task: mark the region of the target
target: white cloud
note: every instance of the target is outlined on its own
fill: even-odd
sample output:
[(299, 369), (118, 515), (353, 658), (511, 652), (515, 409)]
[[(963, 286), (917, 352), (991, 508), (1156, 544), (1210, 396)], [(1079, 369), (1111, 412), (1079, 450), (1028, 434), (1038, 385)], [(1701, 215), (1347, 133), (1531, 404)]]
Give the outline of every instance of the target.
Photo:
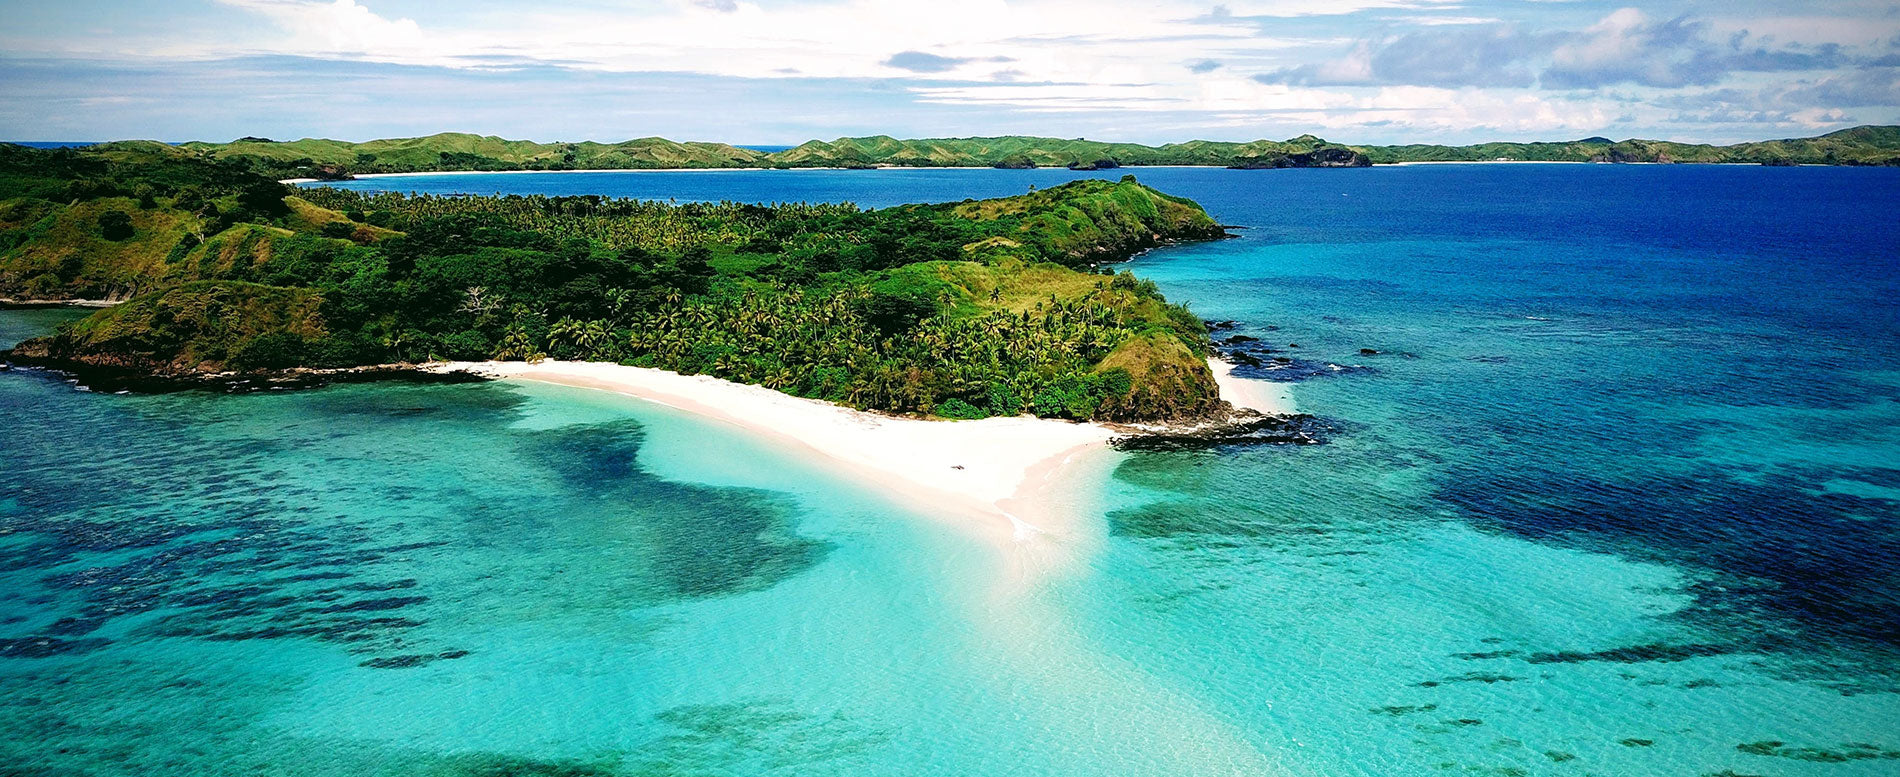
[(381, 55), (401, 55), (427, 45), (418, 23), (408, 19), (387, 19), (352, 0), (219, 0), (225, 4), (260, 14), (281, 28), (294, 34), (287, 44), (279, 44), (291, 50), (286, 53), (307, 53)]
[[(651, 81), (656, 73), (775, 80), (760, 90), (846, 88), (820, 79), (856, 79), (849, 88), (891, 96), (889, 102), (1004, 110), (1036, 116), (1126, 113), (1158, 127), (1172, 111), (1206, 126), (1275, 122), (1324, 128), (1406, 127), (1420, 132), (1533, 134), (1670, 120), (1690, 109), (1662, 103), (1658, 95), (1701, 99), (1705, 110), (1717, 104), (1707, 94), (1758, 77), (1749, 89), (1769, 96), (1735, 100), (1723, 109), (1767, 115), (1759, 104), (1778, 103), (1784, 121), (1826, 123), (1844, 114), (1831, 108), (1889, 104), (1891, 91), (1847, 76), (1825, 44), (1870, 47), (1900, 38), (1900, 21), (1886, 0), (1848, 0), (1817, 10), (1795, 4), (1749, 16), (1703, 20), (1627, 8), (1580, 22), (1581, 9), (1560, 15), (1569, 28), (1535, 24), (1525, 6), (1465, 7), (1461, 0), (965, 0), (948, 9), (911, 0), (655, 0), (432, 13), (391, 13), (395, 0), (214, 0), (215, 24), (115, 24), (115, 28), (155, 30), (67, 36), (0, 32), (0, 46), (9, 52), (133, 60), (153, 57), (202, 60), (261, 54), (451, 68), (465, 75), (544, 65)], [(1787, 75), (1804, 55), (1816, 63), (1798, 78)], [(553, 71), (523, 78), (565, 78)]]
[(1432, 132), (1484, 132), (1519, 134), (1543, 134), (1566, 131), (1594, 131), (1628, 113), (1631, 107), (1613, 99), (1558, 97), (1527, 90), (1454, 89), (1416, 86), (1395, 86), (1372, 89), (1324, 89), (1260, 83), (1246, 78), (1209, 79), (1192, 91), (1158, 86), (1106, 86), (992, 85), (916, 88), (926, 102), (996, 106), (1037, 113), (1107, 110), (1143, 113), (1181, 113), (1208, 117), (1206, 124), (1238, 125), (1272, 123), (1330, 129), (1349, 129), (1396, 125)]
[[(1201, 0), (965, 0), (951, 14), (920, 6), (915, 0), (836, 0), (791, 6), (732, 0), (675, 0), (630, 9), (566, 8), (522, 11), (504, 18), (474, 13), (431, 24), (377, 14), (372, 0), (217, 0), (256, 14), (277, 27), (276, 34), (251, 40), (202, 41), (168, 47), (166, 54), (197, 57), (254, 53), (336, 56), (379, 62), (467, 67), (485, 66), (502, 56), (514, 61), (555, 61), (569, 67), (620, 72), (685, 72), (744, 77), (820, 77), (990, 80), (997, 62), (1009, 59), (1008, 78), (1026, 81), (1100, 82), (1106, 73), (1145, 82), (1179, 77), (1178, 62), (1220, 57), (1236, 66), (1309, 41), (1264, 34), (1254, 19), (1347, 14), (1369, 9), (1455, 8), (1454, 0), (1232, 0), (1217, 7)], [(908, 52), (935, 57), (954, 66), (922, 69), (891, 66), (892, 57)]]

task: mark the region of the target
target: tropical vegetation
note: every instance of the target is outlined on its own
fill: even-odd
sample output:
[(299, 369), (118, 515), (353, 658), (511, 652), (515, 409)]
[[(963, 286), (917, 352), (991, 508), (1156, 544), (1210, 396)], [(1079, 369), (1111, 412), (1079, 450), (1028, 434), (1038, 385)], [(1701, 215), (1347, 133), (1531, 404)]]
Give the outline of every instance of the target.
[(43, 299), (110, 298), (128, 300), (15, 350), (14, 357), (56, 364), (178, 375), (454, 359), (575, 359), (608, 361), (716, 376), (863, 408), (956, 418), (1013, 415), (1130, 420), (1203, 414), (1220, 404), (1204, 360), (1209, 346), (1202, 322), (1129, 273), (1110, 274), (1106, 265), (1166, 241), (1220, 238), (1222, 230), (1193, 202), (1165, 195), (1135, 181), (1082, 180), (1011, 198), (867, 210), (848, 204), (671, 204), (590, 197), (435, 197), (287, 187), (252, 173), (245, 161), (205, 159), (157, 148), (116, 145), (103, 150), (45, 151), (0, 146), (0, 296)]

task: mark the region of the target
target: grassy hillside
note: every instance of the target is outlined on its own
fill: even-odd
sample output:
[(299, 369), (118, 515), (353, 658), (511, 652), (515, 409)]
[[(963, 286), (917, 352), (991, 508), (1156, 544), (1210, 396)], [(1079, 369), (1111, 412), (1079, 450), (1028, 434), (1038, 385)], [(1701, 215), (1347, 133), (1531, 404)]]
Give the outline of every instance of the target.
[[(1154, 191), (1134, 180), (1084, 180), (1018, 197), (865, 211), (849, 205), (668, 204), (582, 197), (416, 197), (329, 189), (293, 190), (259, 177), (230, 176), (231, 162), (200, 159), (193, 151), (129, 145), (92, 152), (32, 152), (0, 162), (0, 295), (39, 298), (131, 294), (130, 301), (18, 348), (13, 356), (42, 363), (180, 376), (298, 366), (337, 367), (429, 359), (562, 358), (613, 361), (717, 376), (864, 408), (951, 417), (1018, 414), (1123, 420), (1205, 415), (1221, 404), (1204, 360), (1210, 348), (1201, 322), (1144, 282), (1100, 267), (1166, 241), (1219, 238), (1221, 229), (1194, 203)], [(72, 192), (60, 175), (100, 175)], [(195, 167), (203, 180), (174, 180)]]
[(1617, 141), (1599, 138), (1563, 142), (1489, 143), (1461, 146), (1429, 145), (1341, 145), (1308, 134), (1282, 141), (1260, 140), (1245, 142), (1192, 141), (1155, 146), (1087, 140), (1016, 136), (901, 140), (884, 135), (810, 142), (771, 155), (717, 143), (681, 143), (648, 137), (619, 143), (539, 143), (457, 133), (356, 143), (316, 139), (285, 141), (249, 138), (227, 143), (189, 143), (176, 147), (139, 141), (110, 144), (120, 152), (230, 161), (271, 177), (334, 177), (358, 173), (434, 171), (781, 167), (1073, 167), (1085, 169), (1151, 165), (1194, 165), (1251, 168), (1352, 166), (1411, 161), (1467, 161), (1682, 162), (1840, 164), (1900, 164), (1900, 127), (1864, 126), (1812, 138), (1774, 140), (1723, 146), (1636, 139)]
[(1076, 181), (1063, 186), (1009, 198), (970, 202), (949, 206), (950, 214), (985, 226), (992, 236), (984, 251), (1006, 253), (1024, 245), (1033, 246), (1036, 258), (1077, 266), (1097, 261), (1116, 261), (1167, 240), (1220, 238), (1225, 235), (1197, 203), (1169, 196), (1135, 184), (1133, 176), (1124, 176), (1120, 183), (1092, 180)]
[(679, 143), (661, 138), (645, 138), (610, 144), (592, 142), (547, 144), (460, 133), (444, 133), (420, 138), (378, 140), (361, 143), (314, 139), (279, 142), (265, 139), (247, 139), (226, 143), (184, 143), (180, 148), (214, 159), (242, 161), (263, 174), (279, 177), (328, 176), (350, 173), (436, 171), (703, 168), (743, 167), (759, 164), (764, 154), (717, 143)]
[(1900, 164), (1900, 126), (1862, 126), (1811, 138), (1773, 140), (1722, 146), (1636, 139), (1614, 142), (1601, 138), (1555, 143), (1490, 143), (1467, 146), (1409, 145), (1399, 146), (1354, 146), (1375, 163), (1414, 161), (1490, 161), (1502, 159), (1525, 161), (1727, 163), (1772, 164), (1776, 163), (1893, 165)]
[(323, 297), (313, 289), (276, 287), (232, 281), (196, 281), (140, 296), (69, 325), (59, 336), (21, 344), (22, 354), (52, 360), (153, 374), (177, 374), (209, 369), (262, 369), (286, 367), (299, 362), (307, 343), (321, 342), (326, 336), (320, 311)]

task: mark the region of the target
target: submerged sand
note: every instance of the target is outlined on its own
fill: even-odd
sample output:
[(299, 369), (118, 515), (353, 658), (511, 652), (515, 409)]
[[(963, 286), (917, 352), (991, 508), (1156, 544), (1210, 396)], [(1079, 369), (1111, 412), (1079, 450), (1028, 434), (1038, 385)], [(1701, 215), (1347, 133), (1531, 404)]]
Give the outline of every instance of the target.
[[(689, 376), (663, 370), (597, 362), (546, 361), (534, 362), (449, 362), (436, 367), (445, 371), (464, 371), (500, 379), (536, 381), (618, 393), (665, 405), (785, 441), (826, 459), (855, 479), (934, 515), (954, 517), (960, 525), (1001, 546), (1015, 548), (1041, 542), (1062, 542), (1079, 532), (1074, 519), (1049, 505), (1066, 472), (1107, 447), (1118, 432), (1103, 425), (1026, 417), (939, 421), (881, 415), (706, 376)], [(1280, 386), (1231, 376), (1229, 364), (1211, 361), (1223, 396), (1235, 405), (1270, 413), (1292, 412), (1291, 399)]]

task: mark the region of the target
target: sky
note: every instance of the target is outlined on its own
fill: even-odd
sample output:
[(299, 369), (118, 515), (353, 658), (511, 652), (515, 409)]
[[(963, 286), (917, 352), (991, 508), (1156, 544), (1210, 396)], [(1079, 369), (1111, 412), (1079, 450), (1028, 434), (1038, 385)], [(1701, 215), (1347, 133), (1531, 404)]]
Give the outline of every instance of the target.
[(387, 0), (0, 0), (0, 138), (16, 140), (227, 140), (242, 136), (360, 140), (460, 131), (542, 141), (619, 140), (646, 136), (776, 145), (871, 134), (918, 137), (1024, 134), (1139, 142), (1281, 139), (1307, 133), (1346, 143), (1560, 140), (1596, 135), (1722, 143), (1817, 134), (1858, 124), (1900, 124), (1900, 0), (1745, 0), (1669, 2), (1566, 0), (686, 0), (543, 2)]

